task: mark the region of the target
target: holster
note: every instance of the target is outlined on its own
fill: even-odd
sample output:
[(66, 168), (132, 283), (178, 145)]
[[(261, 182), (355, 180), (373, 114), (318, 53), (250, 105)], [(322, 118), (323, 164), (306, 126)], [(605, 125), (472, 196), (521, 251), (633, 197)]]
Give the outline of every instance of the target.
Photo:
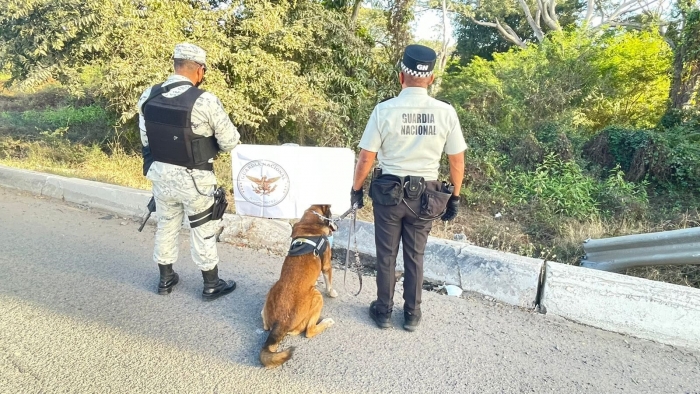
[(218, 220), (222, 218), (228, 205), (226, 197), (225, 191), (222, 187), (218, 187), (213, 193), (214, 200), (213, 204), (206, 210), (200, 213), (188, 217), (190, 224), (190, 228), (194, 229), (213, 220)]
[(156, 212), (156, 203), (154, 197), (152, 196), (147, 205), (147, 208), (150, 213)]
[(213, 197), (214, 195), (214, 202), (212, 210), (212, 220), (218, 220), (222, 218), (227, 208), (228, 204), (225, 191), (222, 187), (218, 187), (215, 191)]

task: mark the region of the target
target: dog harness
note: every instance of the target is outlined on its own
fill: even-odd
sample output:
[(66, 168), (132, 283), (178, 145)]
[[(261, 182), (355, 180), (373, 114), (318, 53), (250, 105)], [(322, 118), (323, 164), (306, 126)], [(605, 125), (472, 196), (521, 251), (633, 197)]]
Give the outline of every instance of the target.
[(327, 248), (329, 244), (328, 238), (325, 236), (319, 236), (317, 237), (299, 237), (292, 240), (288, 254), (288, 256), (299, 256), (313, 253), (315, 257), (323, 254)]

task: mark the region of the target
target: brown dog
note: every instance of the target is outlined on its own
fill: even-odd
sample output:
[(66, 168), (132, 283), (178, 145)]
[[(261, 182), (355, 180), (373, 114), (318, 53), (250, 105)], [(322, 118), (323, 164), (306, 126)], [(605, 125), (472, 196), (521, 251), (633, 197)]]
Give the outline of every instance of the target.
[[(326, 237), (330, 235), (336, 228), (334, 223), (327, 219), (331, 217), (330, 205), (314, 205), (306, 210), (300, 221), (292, 227), (292, 242), (289, 255), (285, 258), (279, 279), (269, 291), (262, 313), (263, 327), (266, 331), (271, 330), (260, 354), (260, 361), (266, 368), (273, 368), (281, 365), (291, 358), (294, 346), (281, 352), (276, 352), (279, 345), (287, 334), (298, 335), (305, 331), (307, 339), (315, 336), (335, 323), (331, 318), (319, 320), (323, 305), (323, 296), (315, 287), (319, 274), (324, 273), (326, 292), (330, 297), (337, 297), (337, 293), (332, 287), (331, 248)], [(325, 243), (322, 252), (317, 248)]]

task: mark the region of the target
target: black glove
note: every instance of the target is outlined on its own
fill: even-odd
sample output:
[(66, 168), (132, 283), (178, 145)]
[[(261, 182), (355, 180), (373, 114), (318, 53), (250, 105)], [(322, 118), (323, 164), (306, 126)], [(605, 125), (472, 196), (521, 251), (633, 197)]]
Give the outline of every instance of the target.
[(447, 204), (446, 211), (441, 218), (442, 221), (449, 221), (455, 218), (458, 212), (459, 207), (460, 197), (452, 195), (449, 200)]
[(363, 202), (364, 196), (363, 189), (357, 190), (357, 191), (352, 188), (351, 189), (351, 206), (353, 206), (356, 202), (357, 204), (357, 209), (361, 209), (364, 205), (364, 200)]

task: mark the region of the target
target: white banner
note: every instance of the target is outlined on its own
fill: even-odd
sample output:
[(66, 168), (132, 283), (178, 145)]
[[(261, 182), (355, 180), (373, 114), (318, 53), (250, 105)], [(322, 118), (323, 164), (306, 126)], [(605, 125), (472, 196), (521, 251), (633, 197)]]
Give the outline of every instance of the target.
[(232, 168), (235, 209), (237, 214), (267, 218), (293, 219), (302, 217), (304, 211), (314, 204), (330, 204), (333, 215), (340, 215), (350, 208), (350, 191), (353, 181), (355, 157), (352, 150), (345, 148), (303, 147), (292, 145), (275, 146), (269, 145), (242, 145), (237, 146), (232, 152)]

